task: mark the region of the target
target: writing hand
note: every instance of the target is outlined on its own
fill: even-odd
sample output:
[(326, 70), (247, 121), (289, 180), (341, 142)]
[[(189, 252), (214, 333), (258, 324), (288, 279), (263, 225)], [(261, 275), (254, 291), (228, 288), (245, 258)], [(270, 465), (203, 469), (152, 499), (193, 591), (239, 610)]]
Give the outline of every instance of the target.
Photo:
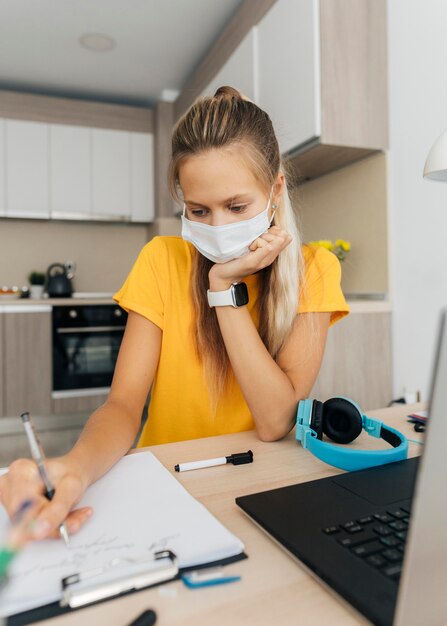
[(0, 501), (12, 519), (25, 500), (32, 500), (34, 504), (34, 523), (29, 524), (29, 539), (40, 539), (50, 537), (59, 538), (58, 526), (65, 521), (70, 534), (76, 533), (92, 514), (92, 509), (88, 507), (72, 510), (73, 506), (81, 499), (86, 487), (79, 472), (69, 464), (65, 457), (53, 459), (46, 459), (45, 465), (55, 490), (55, 495), (50, 502), (44, 495), (44, 487), (36, 463), (28, 459), (19, 459), (10, 464), (8, 473), (0, 477)]

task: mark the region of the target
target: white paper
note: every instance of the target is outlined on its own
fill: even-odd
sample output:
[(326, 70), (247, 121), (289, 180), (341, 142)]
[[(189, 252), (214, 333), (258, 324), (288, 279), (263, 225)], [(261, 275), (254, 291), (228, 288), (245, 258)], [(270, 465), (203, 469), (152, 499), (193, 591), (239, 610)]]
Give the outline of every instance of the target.
[[(62, 540), (46, 540), (28, 544), (13, 562), (10, 571), (10, 582), (1, 595), (0, 614), (7, 616), (61, 599), (61, 579), (76, 572), (107, 566), (116, 558), (149, 558), (154, 551), (170, 549), (177, 555), (180, 567), (191, 566), (211, 562), (240, 554), (244, 548), (242, 542), (232, 534), (201, 504), (191, 496), (168, 470), (149, 451), (124, 457), (103, 477), (88, 489), (78, 506), (93, 506), (94, 514), (77, 534), (70, 537), (70, 547), (66, 547)], [(6, 513), (0, 504), (0, 524), (7, 524)]]

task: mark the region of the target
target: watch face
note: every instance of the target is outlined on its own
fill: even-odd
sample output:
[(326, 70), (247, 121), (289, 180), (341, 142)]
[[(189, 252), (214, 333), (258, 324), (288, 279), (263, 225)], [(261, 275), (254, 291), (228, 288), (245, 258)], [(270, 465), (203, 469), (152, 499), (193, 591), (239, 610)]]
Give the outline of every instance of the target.
[(248, 304), (249, 301), (247, 285), (243, 282), (233, 285), (234, 289), (233, 293), (234, 297), (235, 305), (239, 307)]

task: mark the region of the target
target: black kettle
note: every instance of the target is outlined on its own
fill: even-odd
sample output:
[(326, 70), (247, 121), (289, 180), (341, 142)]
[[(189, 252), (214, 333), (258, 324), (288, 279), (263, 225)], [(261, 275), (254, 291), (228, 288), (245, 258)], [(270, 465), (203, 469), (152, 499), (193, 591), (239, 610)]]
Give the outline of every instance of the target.
[(73, 290), (72, 284), (70, 278), (68, 277), (66, 267), (60, 263), (53, 263), (48, 267), (46, 277), (46, 290), (48, 293), (49, 297), (59, 298), (66, 297), (71, 297)]

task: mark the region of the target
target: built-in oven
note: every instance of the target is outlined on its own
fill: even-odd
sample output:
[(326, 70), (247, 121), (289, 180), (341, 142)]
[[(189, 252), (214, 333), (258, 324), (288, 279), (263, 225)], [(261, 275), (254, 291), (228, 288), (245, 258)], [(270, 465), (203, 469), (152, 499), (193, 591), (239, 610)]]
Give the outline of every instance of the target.
[(53, 397), (75, 395), (90, 395), (96, 392), (101, 393), (107, 391), (111, 384), (115, 366), (127, 319), (127, 313), (115, 304), (101, 304), (99, 305), (83, 305), (53, 306), (52, 315), (52, 331), (53, 343), (52, 347), (53, 365)]

